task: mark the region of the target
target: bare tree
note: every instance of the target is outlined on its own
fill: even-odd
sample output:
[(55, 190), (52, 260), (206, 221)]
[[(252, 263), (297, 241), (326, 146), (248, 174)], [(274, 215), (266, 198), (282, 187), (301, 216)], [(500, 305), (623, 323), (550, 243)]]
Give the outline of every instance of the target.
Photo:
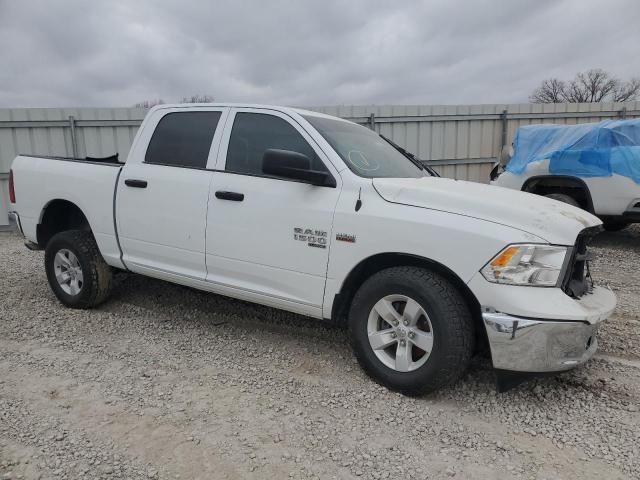
[(593, 69), (588, 71), (578, 73), (574, 79), (567, 83), (554, 78), (545, 80), (533, 93), (530, 97), (530, 101), (534, 103), (558, 103), (562, 102), (579, 103), (593, 103), (607, 101), (626, 101), (636, 99), (640, 94), (640, 79), (633, 79), (627, 82), (623, 82), (601, 69)]
[(640, 78), (634, 78), (630, 80), (630, 81), (618, 84), (612, 93), (613, 97), (613, 101), (619, 102), (623, 102), (631, 100), (637, 99), (640, 94)]
[(183, 97), (181, 101), (181, 103), (213, 103), (214, 101), (214, 97), (209, 95), (202, 95), (196, 94), (198, 95), (194, 95), (187, 97)]
[(575, 79), (571, 81), (565, 95), (566, 101), (574, 103), (594, 103), (601, 102), (611, 94), (619, 81), (600, 69), (593, 69), (586, 72), (577, 74)]
[(564, 82), (556, 78), (551, 78), (543, 81), (541, 85), (535, 90), (529, 98), (532, 103), (560, 103), (564, 101), (564, 93), (566, 86)]
[(163, 104), (165, 103), (163, 99), (159, 98), (159, 99), (150, 100), (146, 100), (139, 102), (134, 105), (134, 108), (151, 108), (157, 105)]

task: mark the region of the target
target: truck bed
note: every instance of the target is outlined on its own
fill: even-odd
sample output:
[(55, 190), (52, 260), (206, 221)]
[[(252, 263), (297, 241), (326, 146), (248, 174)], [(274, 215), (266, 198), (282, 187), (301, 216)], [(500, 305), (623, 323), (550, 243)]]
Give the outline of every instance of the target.
[(37, 227), (41, 221), (44, 209), (53, 201), (67, 201), (76, 205), (88, 220), (99, 247), (105, 258), (118, 264), (120, 255), (115, 232), (114, 212), (116, 184), (123, 164), (113, 161), (114, 157), (107, 159), (89, 159), (27, 155), (19, 155), (14, 161), (12, 165), (16, 194), (15, 210), (20, 213), (20, 219), (25, 236), (30, 241), (38, 244)]

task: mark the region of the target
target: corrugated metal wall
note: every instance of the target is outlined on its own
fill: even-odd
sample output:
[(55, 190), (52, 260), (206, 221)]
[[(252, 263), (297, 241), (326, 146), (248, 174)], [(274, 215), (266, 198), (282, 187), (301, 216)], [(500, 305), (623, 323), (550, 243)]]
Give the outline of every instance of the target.
[(349, 106), (309, 107), (309, 109), (349, 119), (370, 127), (403, 146), (423, 160), (427, 160), (442, 176), (486, 183), (493, 164), (500, 157), (503, 143), (510, 146), (514, 133), (520, 125), (547, 123), (569, 124), (595, 122), (606, 119), (631, 118), (640, 117), (640, 102), (620, 103), (566, 104), (517, 104), (434, 106)]
[[(110, 108), (83, 108), (81, 109), (0, 109), (0, 172), (7, 172), (12, 159), (19, 154), (34, 154), (68, 156), (74, 156), (74, 136), (76, 145), (76, 156), (107, 156), (117, 152), (125, 159), (139, 126), (147, 111), (146, 109)], [(75, 135), (72, 137), (72, 122)]]
[[(521, 125), (541, 123), (564, 123), (569, 124), (600, 121), (604, 119), (640, 117), (640, 102), (621, 103), (571, 104), (516, 104), (439, 106), (332, 106), (308, 107), (308, 109), (346, 118), (370, 127), (416, 154), (419, 158), (427, 161), (445, 177), (482, 182), (486, 182), (493, 164), (500, 156), (503, 144), (509, 145), (516, 129)], [(18, 153), (67, 156), (107, 156), (118, 152), (124, 160), (147, 109), (113, 108), (83, 108), (79, 109), (0, 109), (0, 225), (6, 224), (7, 196), (6, 177), (13, 159)]]

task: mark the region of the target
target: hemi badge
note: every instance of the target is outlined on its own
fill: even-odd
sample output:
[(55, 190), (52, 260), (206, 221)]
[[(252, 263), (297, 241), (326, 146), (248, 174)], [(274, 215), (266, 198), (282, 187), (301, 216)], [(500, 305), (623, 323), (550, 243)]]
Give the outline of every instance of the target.
[(346, 234), (342, 233), (338, 233), (337, 235), (336, 233), (336, 240), (341, 241), (352, 243), (356, 243), (356, 236), (354, 235)]

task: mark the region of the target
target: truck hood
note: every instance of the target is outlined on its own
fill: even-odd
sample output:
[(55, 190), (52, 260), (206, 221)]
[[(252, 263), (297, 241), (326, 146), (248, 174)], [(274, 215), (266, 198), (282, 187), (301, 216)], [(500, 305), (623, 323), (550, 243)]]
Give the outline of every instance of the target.
[(434, 177), (420, 178), (377, 178), (372, 180), (374, 188), (382, 198), (389, 202), (447, 212), (454, 214), (467, 216), (511, 227), (534, 235), (552, 244), (573, 245), (579, 232), (586, 228), (600, 225), (601, 221), (596, 217), (581, 209), (553, 200), (539, 196), (510, 189), (471, 182)]

